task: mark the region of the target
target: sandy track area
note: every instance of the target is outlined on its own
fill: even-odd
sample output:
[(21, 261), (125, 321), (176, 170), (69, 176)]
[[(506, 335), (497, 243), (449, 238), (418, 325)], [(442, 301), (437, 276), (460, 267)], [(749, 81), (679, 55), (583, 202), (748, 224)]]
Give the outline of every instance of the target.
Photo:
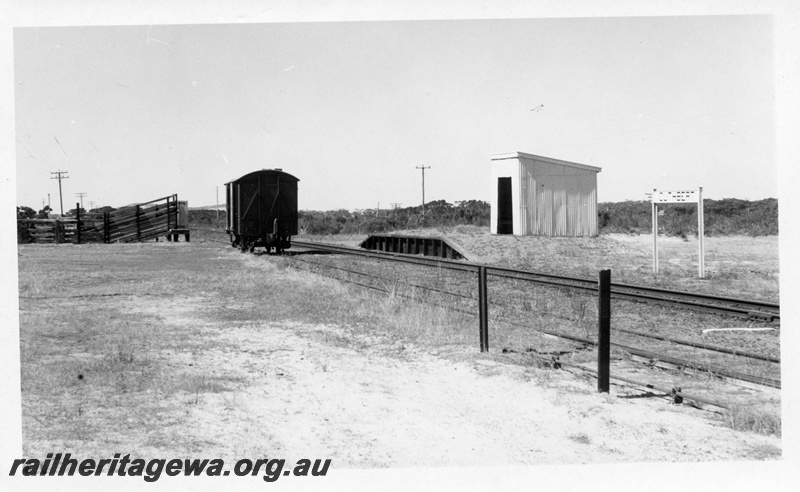
[(231, 391), (182, 396), (194, 402), (183, 421), (163, 430), (174, 435), (177, 442), (208, 442), (203, 454), (229, 456), (331, 457), (338, 468), (596, 463), (601, 462), (704, 461), (779, 458), (781, 439), (730, 430), (713, 413), (669, 404), (662, 399), (622, 398), (618, 386), (612, 396), (595, 394), (591, 383), (569, 373), (506, 365), (484, 360), (457, 362), (392, 340), (354, 335), (337, 326), (270, 323), (217, 326), (203, 315), (214, 310), (208, 303), (175, 311), (153, 299), (138, 308), (161, 312), (167, 325), (192, 325), (203, 336), (215, 337), (215, 348), (173, 358), (174, 366), (188, 365), (237, 382)]

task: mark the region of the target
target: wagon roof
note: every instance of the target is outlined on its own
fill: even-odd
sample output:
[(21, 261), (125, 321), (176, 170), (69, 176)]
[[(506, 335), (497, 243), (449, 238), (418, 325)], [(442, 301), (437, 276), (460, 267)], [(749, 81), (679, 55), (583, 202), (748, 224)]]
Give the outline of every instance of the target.
[(294, 176), (279, 169), (262, 169), (260, 170), (251, 172), (240, 177), (229, 181), (224, 184), (229, 184), (240, 180), (248, 177), (252, 175), (261, 174), (280, 174), (282, 177), (292, 179), (296, 181), (300, 180)]

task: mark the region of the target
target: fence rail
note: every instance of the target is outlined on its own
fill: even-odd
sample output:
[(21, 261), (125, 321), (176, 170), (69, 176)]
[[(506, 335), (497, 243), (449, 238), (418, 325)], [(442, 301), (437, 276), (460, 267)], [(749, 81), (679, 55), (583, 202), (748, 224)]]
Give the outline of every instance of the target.
[(76, 204), (77, 214), (75, 218), (48, 219), (18, 219), (17, 223), (18, 243), (82, 243), (101, 242), (105, 243), (142, 241), (168, 235), (171, 231), (188, 228), (188, 224), (184, 224), (186, 202), (179, 202), (176, 194), (143, 203), (124, 207), (111, 212), (80, 214), (80, 204)]

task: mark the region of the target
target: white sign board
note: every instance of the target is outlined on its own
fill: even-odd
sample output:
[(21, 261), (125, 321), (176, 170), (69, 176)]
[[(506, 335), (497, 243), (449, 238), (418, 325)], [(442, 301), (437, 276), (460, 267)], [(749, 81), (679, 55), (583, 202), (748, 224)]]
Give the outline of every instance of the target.
[(654, 190), (652, 197), (653, 203), (698, 203), (698, 190), (682, 191), (660, 191)]

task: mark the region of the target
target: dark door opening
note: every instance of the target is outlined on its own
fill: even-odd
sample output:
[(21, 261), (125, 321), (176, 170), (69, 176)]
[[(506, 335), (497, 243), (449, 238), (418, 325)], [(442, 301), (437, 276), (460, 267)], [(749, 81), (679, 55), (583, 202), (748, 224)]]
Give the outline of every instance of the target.
[(513, 220), (512, 197), (512, 177), (506, 177), (504, 178), (498, 178), (498, 192), (497, 196), (498, 210), (497, 219), (498, 223), (497, 230), (497, 234), (513, 234)]

